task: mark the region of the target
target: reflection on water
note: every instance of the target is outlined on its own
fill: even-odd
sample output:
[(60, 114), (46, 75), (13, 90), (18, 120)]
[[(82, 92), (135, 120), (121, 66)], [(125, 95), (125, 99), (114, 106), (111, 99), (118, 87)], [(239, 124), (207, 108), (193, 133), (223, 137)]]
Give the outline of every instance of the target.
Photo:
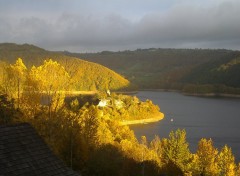
[(172, 130), (181, 129), (186, 129), (187, 133), (187, 140), (190, 144), (190, 147), (193, 152), (195, 152), (197, 145), (198, 141), (202, 138), (213, 138), (214, 146), (220, 148), (225, 144), (231, 147), (238, 161), (240, 161), (240, 99), (228, 98), (204, 98), (188, 96), (173, 92), (162, 92), (144, 91), (140, 91), (137, 95), (141, 100), (150, 99), (156, 104), (160, 105), (161, 112), (165, 113), (165, 117), (161, 122), (144, 125), (137, 125), (131, 126), (138, 138), (143, 135), (147, 136), (149, 140), (153, 139), (155, 135), (159, 135), (160, 138), (167, 137)]

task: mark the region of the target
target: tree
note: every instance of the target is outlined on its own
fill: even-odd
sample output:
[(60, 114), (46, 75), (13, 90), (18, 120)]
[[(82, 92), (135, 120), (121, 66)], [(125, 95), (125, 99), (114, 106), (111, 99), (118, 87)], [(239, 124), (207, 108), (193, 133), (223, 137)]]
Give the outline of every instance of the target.
[(240, 164), (239, 162), (236, 168), (236, 175), (240, 175)]
[(211, 176), (218, 175), (217, 159), (218, 151), (215, 147), (214, 149), (213, 143), (211, 139), (208, 140), (203, 138), (203, 139), (200, 140), (198, 144), (198, 148), (196, 154), (197, 158), (197, 162), (198, 168), (197, 167), (198, 173), (198, 174), (203, 175)]
[(6, 90), (6, 86), (7, 80), (6, 75), (7, 77), (7, 71), (6, 73), (7, 69), (6, 68), (8, 67), (7, 63), (6, 63), (2, 61), (0, 61), (0, 93), (6, 94), (7, 93)]
[(18, 110), (15, 109), (14, 105), (13, 100), (8, 100), (8, 99), (7, 95), (0, 95), (0, 124), (10, 124), (14, 122), (18, 116), (20, 114)]
[(160, 136), (155, 136), (155, 137), (150, 143), (150, 150), (152, 150), (157, 154), (159, 162), (160, 165), (162, 163), (160, 163), (163, 157), (163, 148), (162, 143), (159, 137)]
[(218, 163), (218, 166), (220, 170), (220, 175), (229, 176), (235, 176), (235, 170), (236, 166), (235, 163), (235, 159), (232, 153), (231, 148), (230, 148), (226, 145), (225, 145), (220, 152), (217, 159)]
[(164, 139), (162, 140), (163, 148), (163, 161), (166, 165), (168, 170), (170, 170), (172, 169), (167, 167), (169, 166), (168, 165), (171, 167), (175, 164), (176, 168), (180, 168), (182, 172), (187, 172), (189, 168), (189, 164), (191, 161), (191, 154), (189, 150), (189, 145), (186, 140), (186, 132), (187, 131), (178, 129), (176, 132), (174, 132), (172, 131), (169, 136), (169, 139)]
[(89, 175), (108, 176), (119, 176), (124, 175), (124, 172), (127, 172), (123, 169), (124, 159), (124, 158), (120, 150), (118, 150), (118, 148), (112, 145), (108, 144), (104, 145), (103, 145), (93, 152), (90, 157), (88, 163), (88, 171)]
[(60, 107), (63, 102), (65, 95), (64, 97), (64, 92), (68, 87), (69, 75), (66, 71), (63, 66), (61, 66), (58, 62), (50, 60), (47, 61), (45, 60), (43, 65), (42, 65), (38, 67), (33, 66), (30, 71), (29, 76), (30, 88), (36, 90), (35, 92), (39, 94), (45, 95), (45, 104), (48, 105), (49, 111), (49, 117), (51, 117), (52, 110), (53, 111), (55, 111)]
[(98, 136), (98, 129), (100, 125), (100, 115), (97, 107), (93, 105), (91, 106), (82, 108), (79, 113), (80, 113), (80, 117), (79, 121), (81, 128), (81, 132), (83, 139), (90, 150), (94, 149), (95, 147), (99, 147), (100, 143)]
[(12, 98), (16, 98), (17, 100), (17, 106), (19, 109), (20, 105), (20, 98), (23, 91), (24, 82), (26, 78), (27, 69), (23, 62), (21, 58), (19, 58), (15, 61), (17, 62), (13, 65), (11, 63), (10, 65), (7, 69), (7, 70), (9, 89), (8, 88), (10, 94)]

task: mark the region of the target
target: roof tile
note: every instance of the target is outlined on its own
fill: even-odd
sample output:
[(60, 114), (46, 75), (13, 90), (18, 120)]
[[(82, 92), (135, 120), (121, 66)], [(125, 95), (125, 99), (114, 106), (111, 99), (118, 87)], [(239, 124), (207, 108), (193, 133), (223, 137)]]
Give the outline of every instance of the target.
[(66, 167), (62, 161), (56, 157), (53, 153), (47, 146), (31, 125), (25, 123), (21, 124), (9, 126), (0, 126), (0, 176), (56, 176), (79, 176), (79, 174)]

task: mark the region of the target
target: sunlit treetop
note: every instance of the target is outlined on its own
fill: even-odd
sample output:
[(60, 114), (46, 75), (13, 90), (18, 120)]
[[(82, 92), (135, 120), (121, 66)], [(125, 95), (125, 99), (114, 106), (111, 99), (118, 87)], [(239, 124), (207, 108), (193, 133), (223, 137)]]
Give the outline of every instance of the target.
[(62, 66), (57, 62), (50, 59), (44, 61), (44, 64), (38, 67), (33, 66), (31, 69), (30, 74), (29, 74), (31, 79), (35, 81), (36, 84), (44, 90), (49, 91), (58, 91), (66, 89), (66, 88), (68, 85), (68, 81), (70, 77), (69, 75), (63, 66)]

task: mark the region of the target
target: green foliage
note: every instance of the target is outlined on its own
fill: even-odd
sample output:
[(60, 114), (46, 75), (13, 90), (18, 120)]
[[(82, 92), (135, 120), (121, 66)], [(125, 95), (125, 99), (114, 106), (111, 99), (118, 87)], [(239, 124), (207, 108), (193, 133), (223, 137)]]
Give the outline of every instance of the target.
[(188, 147), (189, 145), (186, 140), (186, 132), (187, 131), (178, 129), (175, 133), (172, 131), (169, 136), (169, 139), (163, 139), (162, 143), (163, 153), (163, 159), (167, 166), (166, 166), (169, 170), (174, 164), (175, 166), (175, 167), (180, 169), (181, 171), (185, 172), (189, 170), (189, 163), (191, 163), (191, 157), (192, 157)]
[(239, 51), (221, 50), (199, 49), (159, 49), (152, 48), (148, 49), (140, 49), (133, 51), (111, 52), (89, 53), (84, 53), (80, 54), (74, 53), (64, 53), (70, 56), (80, 57), (86, 60), (99, 63), (122, 74), (135, 84), (141, 88), (154, 89), (158, 88), (165, 89), (174, 89), (181, 90), (185, 84), (221, 84), (230, 87), (240, 87), (239, 75), (239, 57), (240, 53)]
[(199, 84), (187, 84), (183, 87), (182, 91), (186, 94), (204, 95), (209, 96), (207, 95), (220, 96), (223, 94), (240, 94), (240, 88), (228, 87), (224, 85), (220, 84), (222, 85), (207, 84), (203, 85)]
[(217, 71), (226, 71), (230, 69), (232, 69), (230, 68), (236, 65), (240, 64), (240, 57), (238, 57), (238, 58), (230, 60), (228, 63), (222, 64), (218, 69), (217, 67)]
[[(239, 94), (240, 83), (239, 76), (240, 72), (239, 55), (239, 51), (224, 50), (196, 49), (157, 49), (153, 48), (147, 49), (139, 49), (135, 51), (110, 52), (92, 53), (86, 53), (82, 54), (65, 52), (52, 52), (41, 49), (32, 45), (0, 44), (0, 60), (6, 61), (10, 63), (14, 62), (16, 58), (21, 57), (29, 68), (33, 65), (39, 66), (46, 58), (51, 58), (57, 61), (65, 67), (71, 78), (72, 90), (104, 90), (109, 89), (113, 90), (126, 89), (136, 89), (136, 84), (139, 88), (156, 89), (175, 89), (180, 90), (184, 89), (185, 93), (189, 89), (188, 85), (191, 84), (198, 88), (198, 93), (222, 93)], [(131, 81), (131, 85), (126, 79), (112, 71), (116, 71)], [(73, 57), (78, 57), (91, 62), (87, 62)], [(220, 85), (221, 88), (216, 90), (215, 85)], [(193, 93), (191, 88), (188, 93)], [(100, 64), (92, 63), (93, 61)], [(113, 70), (106, 69), (107, 67)]]
[(228, 56), (219, 58), (220, 59), (213, 60), (205, 64), (200, 65), (191, 71), (190, 74), (185, 76), (183, 80), (185, 82), (195, 84), (202, 84), (219, 85), (223, 85), (227, 87), (240, 88), (240, 79), (238, 75), (240, 74), (240, 67), (239, 60), (240, 56), (239, 52), (234, 52), (229, 55)]
[[(90, 104), (83, 105), (78, 99), (74, 98), (67, 103), (64, 100), (65, 95), (62, 91), (66, 90), (69, 84), (74, 85), (74, 72), (69, 72), (57, 62), (51, 60), (45, 61), (43, 65), (32, 67), (28, 73), (22, 61), (18, 60), (15, 64), (10, 66), (2, 62), (0, 64), (3, 64), (1, 77), (1, 91), (10, 90), (9, 95), (19, 94), (15, 100), (9, 96), (1, 94), (0, 99), (0, 124), (11, 124), (17, 122), (27, 122), (32, 124), (58, 157), (60, 157), (67, 165), (76, 170), (81, 171), (82, 175), (96, 175), (107, 176), (114, 175), (119, 176), (128, 175), (132, 176), (139, 175), (151, 176), (166, 175), (229, 175), (227, 176), (239, 175), (240, 171), (240, 164), (236, 165), (230, 147), (224, 146), (219, 152), (213, 145), (212, 140), (202, 139), (199, 142), (197, 152), (194, 154), (189, 151), (189, 147), (186, 138), (186, 130), (178, 130), (170, 133), (169, 138), (160, 139), (157, 135), (153, 141), (148, 142), (147, 138), (144, 135), (139, 142), (128, 126), (122, 126), (118, 121), (126, 119), (148, 118), (159, 113), (159, 107), (155, 105), (149, 100), (142, 102), (136, 97), (112, 94), (111, 96), (106, 94), (97, 96), (110, 101), (107, 107), (101, 107)], [(9, 70), (9, 75), (15, 75), (13, 81), (17, 80), (17, 84), (12, 84), (8, 87), (4, 74)], [(48, 93), (51, 106), (44, 104), (44, 93)], [(16, 103), (22, 102), (16, 111)], [(101, 88), (111, 88), (105, 85)], [(40, 51), (36, 47), (34, 51)], [(69, 69), (72, 64), (68, 63)], [(29, 47), (27, 44), (23, 47)]]

